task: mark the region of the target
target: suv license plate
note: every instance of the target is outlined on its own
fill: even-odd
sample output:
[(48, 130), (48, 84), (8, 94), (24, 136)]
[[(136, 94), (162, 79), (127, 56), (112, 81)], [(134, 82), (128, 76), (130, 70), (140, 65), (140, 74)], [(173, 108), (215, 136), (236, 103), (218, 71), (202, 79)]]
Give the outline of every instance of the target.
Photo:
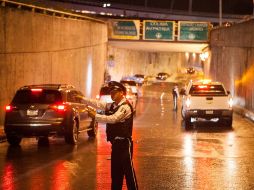
[(213, 114), (213, 111), (212, 110), (208, 110), (204, 113), (209, 114)]
[(30, 116), (37, 116), (38, 114), (38, 110), (27, 110), (27, 115)]

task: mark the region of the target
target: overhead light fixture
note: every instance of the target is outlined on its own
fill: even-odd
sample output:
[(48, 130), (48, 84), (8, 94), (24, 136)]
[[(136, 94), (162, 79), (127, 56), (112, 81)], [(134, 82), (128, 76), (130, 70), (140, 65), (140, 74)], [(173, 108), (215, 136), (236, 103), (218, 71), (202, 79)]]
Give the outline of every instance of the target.
[(200, 57), (202, 61), (206, 61), (208, 59), (209, 55), (209, 53), (208, 52), (204, 52), (200, 54)]
[(103, 3), (103, 7), (106, 8), (106, 7), (110, 7), (112, 5), (109, 3)]

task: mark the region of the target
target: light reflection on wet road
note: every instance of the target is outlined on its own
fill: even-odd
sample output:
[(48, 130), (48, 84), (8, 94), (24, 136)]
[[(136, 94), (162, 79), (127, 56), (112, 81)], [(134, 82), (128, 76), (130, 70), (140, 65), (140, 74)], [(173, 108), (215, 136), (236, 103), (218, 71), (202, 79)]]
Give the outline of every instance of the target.
[[(136, 119), (135, 117), (133, 134), (134, 144), (134, 163), (140, 189), (181, 189), (185, 190), (198, 189), (220, 189), (254, 189), (254, 148), (254, 124), (238, 115), (234, 114), (233, 130), (226, 129), (213, 123), (198, 123), (192, 131), (186, 132), (182, 126), (180, 111), (177, 112), (173, 111), (171, 92), (171, 86), (163, 83), (156, 85), (143, 87), (143, 96), (139, 99)], [(106, 142), (105, 131), (105, 124), (100, 124), (98, 136), (96, 140), (88, 139), (86, 134), (80, 133), (80, 143), (76, 146), (66, 145), (63, 139), (51, 138), (49, 146), (37, 146), (37, 141), (34, 139), (29, 139), (23, 140), (20, 147), (11, 147), (6, 143), (0, 143), (0, 163), (1, 189), (8, 190), (38, 190), (43, 189), (58, 190), (73, 189), (77, 190), (82, 189), (100, 189), (105, 190), (110, 189), (110, 153), (111, 149), (110, 144)]]

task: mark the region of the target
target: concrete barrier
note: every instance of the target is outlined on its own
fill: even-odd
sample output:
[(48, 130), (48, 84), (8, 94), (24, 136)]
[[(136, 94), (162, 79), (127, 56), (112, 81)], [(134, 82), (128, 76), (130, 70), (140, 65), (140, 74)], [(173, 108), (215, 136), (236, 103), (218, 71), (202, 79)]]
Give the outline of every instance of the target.
[(1, 89), (0, 98), (0, 125), (3, 124), (4, 106), (9, 104), (17, 89), (24, 85), (48, 83), (61, 83), (74, 85), (78, 89), (82, 91), (87, 97), (95, 97), (99, 90), (101, 85), (104, 81), (104, 77), (107, 45), (107, 25), (102, 22), (97, 22), (93, 20), (81, 20), (37, 13), (20, 9), (4, 7), (0, 7), (0, 85)]

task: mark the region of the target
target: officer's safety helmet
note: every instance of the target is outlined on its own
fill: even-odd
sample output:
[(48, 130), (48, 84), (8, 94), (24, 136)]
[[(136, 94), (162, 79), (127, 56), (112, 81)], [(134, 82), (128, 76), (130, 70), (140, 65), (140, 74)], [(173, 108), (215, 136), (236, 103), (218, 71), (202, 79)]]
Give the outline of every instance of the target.
[(126, 89), (124, 85), (116, 81), (110, 81), (108, 84), (108, 85), (110, 89), (110, 91), (117, 90), (117, 91), (121, 91), (125, 94), (123, 95), (126, 95)]

